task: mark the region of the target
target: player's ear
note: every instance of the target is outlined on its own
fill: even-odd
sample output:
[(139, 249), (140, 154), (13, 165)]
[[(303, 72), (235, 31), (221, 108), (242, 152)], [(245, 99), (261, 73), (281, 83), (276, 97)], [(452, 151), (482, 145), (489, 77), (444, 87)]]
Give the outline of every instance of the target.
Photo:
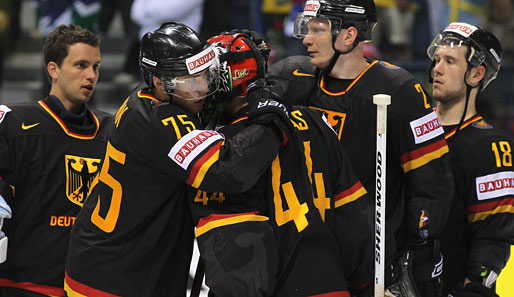
[(477, 86), (479, 83), (483, 78), (485, 74), (485, 66), (481, 65), (471, 69), (468, 76), (468, 84), (472, 86)]
[(345, 35), (344, 42), (345, 40), (345, 45), (353, 45), (354, 42), (357, 37), (358, 33), (357, 29), (353, 26), (349, 26), (345, 31)]
[(162, 82), (160, 78), (154, 75), (155, 76), (152, 76), (153, 85), (156, 87), (161, 88), (162, 88)]
[(50, 61), (47, 65), (47, 74), (48, 72), (50, 82), (54, 79), (58, 79), (59, 71), (60, 69), (57, 63), (53, 61)]

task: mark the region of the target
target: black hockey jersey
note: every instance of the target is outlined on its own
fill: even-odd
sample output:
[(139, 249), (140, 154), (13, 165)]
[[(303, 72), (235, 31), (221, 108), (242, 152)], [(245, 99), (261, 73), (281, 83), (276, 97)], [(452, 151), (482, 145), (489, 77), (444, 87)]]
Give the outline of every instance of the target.
[(512, 159), (513, 140), (502, 131), (487, 124), (480, 115), (476, 115), (463, 123), (458, 133), (456, 125), (444, 127), (449, 145), (456, 190), (449, 217), (441, 239), (441, 247), (445, 264), (443, 272), (443, 290), (447, 293), (462, 286), (465, 277), (481, 283), (484, 277), (488, 276), (493, 271), (488, 284), (492, 284), (505, 265), (509, 257), (510, 245), (514, 244), (514, 173)]
[(63, 296), (64, 265), (70, 230), (91, 186), (93, 179), (99, 172), (104, 155), (107, 137), (113, 122), (113, 116), (103, 112), (88, 110), (80, 123), (68, 122), (59, 117), (60, 110), (52, 98), (36, 102), (0, 106), (0, 176), (8, 183), (14, 187), (14, 200), (8, 201), (13, 211), (12, 219), (4, 220), (3, 230), (9, 238), (7, 260), (0, 265), (0, 286), (8, 286), (35, 292), (50, 296)]
[(324, 221), (328, 224), (335, 234), (339, 244), (343, 268), (346, 279), (351, 289), (357, 290), (368, 285), (372, 278), (373, 244), (373, 228), (372, 224), (373, 216), (372, 208), (368, 207), (370, 197), (354, 172), (350, 159), (340, 144), (335, 132), (332, 128), (325, 115), (318, 110), (302, 106), (294, 106), (291, 116), (304, 147), (306, 163), (310, 180), (313, 186), (314, 202)]
[[(293, 135), (287, 146), (280, 149), (269, 170), (263, 174), (256, 185), (244, 193), (236, 194), (198, 192), (195, 197), (195, 202), (192, 208), (197, 224), (196, 232), (202, 257), (206, 259), (206, 283), (214, 296), (311, 296), (321, 294), (331, 294), (331, 296), (349, 296), (346, 287), (341, 265), (337, 241), (328, 227), (323, 221), (312, 198), (312, 191), (307, 172), (303, 144), (297, 141), (300, 135)], [(230, 124), (222, 127), (218, 131), (229, 138), (247, 127), (246, 108), (242, 108)], [(260, 164), (259, 158), (252, 161)], [(316, 271), (315, 275), (309, 271)]]
[(229, 193), (245, 191), (255, 184), (258, 178), (269, 166), (275, 157), (279, 147), (279, 140), (272, 129), (259, 125), (252, 125), (229, 141), (216, 131), (202, 130), (197, 118), (176, 104), (157, 100), (147, 89), (137, 90), (122, 104), (115, 117), (115, 128), (108, 141), (105, 160), (98, 178), (93, 183), (91, 192), (72, 230), (66, 266), (66, 289), (69, 295), (76, 294), (91, 296), (185, 296), (193, 238), (193, 223), (187, 199), (188, 185), (208, 191)]
[[(391, 103), (388, 107), (387, 128), (387, 161), (386, 204), (387, 230), (392, 231), (395, 239), (386, 238), (386, 256), (406, 247), (407, 241), (418, 242), (439, 236), (447, 216), (452, 194), (453, 182), (450, 169), (447, 145), (443, 135), (443, 130), (430, 105), (430, 99), (420, 84), (406, 71), (401, 68), (382, 61), (369, 61), (369, 66), (353, 80), (340, 80), (322, 74), (311, 65), (308, 57), (289, 57), (271, 66), (269, 73), (289, 81), (287, 97), (294, 103), (304, 105), (326, 112), (330, 122), (351, 159), (357, 175), (369, 193), (375, 193), (376, 115), (376, 107), (372, 101), (375, 94), (391, 94)], [(372, 205), (374, 199), (369, 199)]]

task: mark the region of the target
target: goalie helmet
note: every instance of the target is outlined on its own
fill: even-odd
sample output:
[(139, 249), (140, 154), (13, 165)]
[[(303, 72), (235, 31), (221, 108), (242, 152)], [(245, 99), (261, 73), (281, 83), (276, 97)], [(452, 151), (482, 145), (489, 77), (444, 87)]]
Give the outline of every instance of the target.
[(436, 51), (440, 47), (453, 47), (468, 46), (467, 50), (466, 59), (468, 63), (468, 67), (476, 67), (481, 65), (485, 65), (485, 74), (480, 83), (481, 90), (485, 89), (490, 82), (495, 79), (500, 68), (501, 64), (502, 50), (501, 45), (497, 38), (490, 32), (483, 28), (471, 25), (466, 23), (455, 22), (450, 24), (435, 37), (427, 49), (428, 56), (433, 62)]
[(366, 41), (371, 40), (371, 34), (374, 27), (377, 22), (377, 17), (376, 8), (373, 0), (321, 0), (317, 1), (307, 1), (305, 5), (303, 13), (299, 13), (296, 18), (294, 29), (294, 37), (301, 38), (307, 36), (309, 31), (308, 24), (313, 20), (329, 24), (331, 35), (337, 35), (343, 29), (353, 26), (357, 28), (358, 33), (357, 37), (358, 41)]
[(153, 87), (152, 76), (157, 76), (162, 80), (164, 92), (171, 95), (177, 95), (173, 93), (176, 87), (191, 86), (196, 82), (191, 79), (187, 77), (197, 77), (201, 72), (206, 71), (202, 75), (206, 80), (210, 88), (210, 93), (216, 91), (219, 80), (218, 67), (213, 47), (207, 42), (201, 41), (197, 33), (187, 26), (176, 22), (163, 23), (159, 29), (146, 33), (142, 39), (140, 51), (140, 64), (146, 84), (150, 87)]
[(265, 74), (265, 60), (261, 52), (247, 34), (241, 33), (230, 34), (214, 36), (208, 40), (216, 49), (218, 53), (220, 69), (220, 87), (216, 96), (221, 95), (229, 100), (236, 96), (245, 96), (248, 84), (260, 78), (263, 78)]

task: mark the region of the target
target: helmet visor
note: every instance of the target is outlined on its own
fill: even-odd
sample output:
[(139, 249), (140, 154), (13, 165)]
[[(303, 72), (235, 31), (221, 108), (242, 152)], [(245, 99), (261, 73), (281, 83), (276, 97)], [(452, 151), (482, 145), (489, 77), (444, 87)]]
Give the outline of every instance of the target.
[(313, 37), (322, 35), (327, 34), (332, 34), (337, 35), (339, 32), (339, 25), (335, 24), (334, 20), (321, 16), (312, 16), (299, 13), (295, 19), (294, 30), (294, 37), (301, 39), (305, 37)]
[(196, 100), (205, 98), (218, 90), (220, 83), (218, 69), (214, 65), (206, 69), (193, 75), (178, 77), (160, 77), (163, 84), (164, 92), (172, 96), (176, 96), (186, 100)]
[(450, 50), (454, 51), (462, 47), (466, 46), (468, 49), (466, 59), (469, 62), (474, 66), (477, 66), (483, 63), (486, 58), (482, 51), (476, 51), (474, 47), (467, 42), (458, 37), (442, 33), (439, 33), (433, 40), (427, 49), (427, 54), (430, 59), (433, 60), (436, 53), (439, 48), (443, 47)]

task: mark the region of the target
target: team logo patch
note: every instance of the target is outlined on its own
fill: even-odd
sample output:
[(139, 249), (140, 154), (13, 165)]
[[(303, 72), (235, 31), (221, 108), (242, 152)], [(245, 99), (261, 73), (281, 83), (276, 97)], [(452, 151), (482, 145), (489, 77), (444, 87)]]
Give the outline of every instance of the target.
[(66, 194), (69, 200), (77, 205), (82, 206), (91, 189), (91, 185), (98, 172), (101, 159), (87, 158), (69, 155), (65, 155), (66, 179)]
[(411, 127), (416, 144), (422, 143), (429, 140), (434, 138), (444, 133), (444, 131), (437, 117), (435, 111), (431, 112), (431, 113), (409, 123)]
[(319, 11), (320, 5), (319, 1), (307, 1), (304, 8), (303, 15), (308, 16), (316, 16), (318, 9)]
[(173, 161), (186, 170), (191, 162), (201, 153), (210, 147), (210, 145), (219, 140), (225, 139), (222, 135), (215, 131), (209, 130), (193, 130), (180, 139), (171, 149), (168, 155)]
[(322, 114), (322, 119), (325, 123), (334, 133), (334, 134), (338, 135), (337, 134), (332, 126), (329, 121), (327, 117), (327, 114), (325, 113)]
[(472, 125), (474, 127), (480, 129), (492, 129), (493, 127), (485, 122), (484, 120), (480, 120), (482, 121), (473, 122)]
[(424, 227), (428, 224), (429, 220), (428, 214), (426, 210), (422, 210), (420, 216), (419, 225), (419, 229), (423, 228)]
[(483, 200), (496, 198), (501, 197), (507, 195), (514, 195), (514, 171), (505, 171), (476, 178), (476, 191), (478, 200)]
[(212, 45), (207, 48), (201, 52), (194, 56), (187, 59), (186, 60), (186, 64), (189, 74), (194, 74), (199, 72), (207, 68), (213, 64), (216, 56), (215, 51)]
[(11, 109), (4, 105), (0, 105), (0, 122), (1, 124), (4, 119), (6, 114), (11, 111)]
[(464, 23), (459, 22), (456, 22), (449, 24), (444, 31), (447, 31), (456, 33), (464, 37), (469, 37), (472, 33), (478, 29), (477, 27)]

